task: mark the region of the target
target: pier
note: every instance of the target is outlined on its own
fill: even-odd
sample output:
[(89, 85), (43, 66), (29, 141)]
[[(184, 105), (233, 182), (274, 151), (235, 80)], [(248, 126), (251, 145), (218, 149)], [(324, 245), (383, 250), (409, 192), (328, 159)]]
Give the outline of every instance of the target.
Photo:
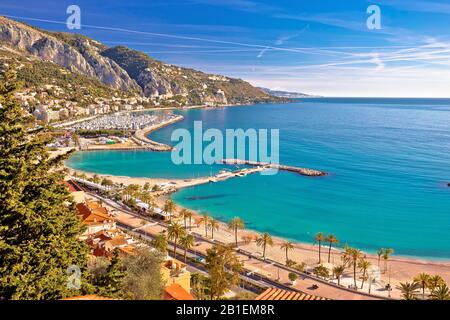
[(260, 162), (248, 160), (234, 159), (223, 159), (221, 163), (228, 165), (247, 165), (261, 167), (286, 171), (297, 173), (304, 176), (316, 177), (323, 176), (327, 175), (327, 173), (319, 170), (289, 166), (279, 164), (271, 163)]

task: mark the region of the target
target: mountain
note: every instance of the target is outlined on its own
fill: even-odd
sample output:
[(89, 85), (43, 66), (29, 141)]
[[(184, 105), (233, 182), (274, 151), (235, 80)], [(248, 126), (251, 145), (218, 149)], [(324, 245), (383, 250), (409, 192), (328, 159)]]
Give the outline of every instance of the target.
[(259, 87), (259, 89), (265, 92), (270, 95), (282, 98), (286, 98), (290, 99), (297, 98), (310, 98), (317, 97), (319, 96), (315, 96), (297, 92), (291, 92), (278, 90), (274, 90), (266, 88)]
[[(218, 105), (286, 101), (254, 87), (243, 80), (205, 73), (191, 69), (170, 65), (154, 59), (141, 52), (121, 46), (110, 48), (95, 40), (82, 35), (49, 32), (0, 16), (0, 61), (21, 65), (18, 72), (28, 87), (43, 85), (54, 85), (63, 86), (67, 95), (72, 96), (76, 95), (75, 87), (82, 86), (83, 94), (82, 100), (92, 92), (96, 92), (102, 97), (106, 86), (110, 88), (109, 96), (138, 96), (156, 100), (161, 104), (195, 105), (202, 104)], [(33, 81), (31, 74), (36, 69), (40, 83)], [(27, 71), (28, 76), (19, 73)]]

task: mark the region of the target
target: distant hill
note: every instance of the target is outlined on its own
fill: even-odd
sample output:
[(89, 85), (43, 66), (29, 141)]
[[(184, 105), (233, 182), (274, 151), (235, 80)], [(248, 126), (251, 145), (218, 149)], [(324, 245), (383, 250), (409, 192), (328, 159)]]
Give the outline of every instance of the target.
[(259, 87), (261, 90), (273, 96), (279, 97), (282, 98), (286, 98), (290, 99), (297, 98), (307, 98), (320, 97), (297, 92), (291, 92), (278, 90), (274, 90), (266, 88)]
[[(45, 86), (52, 85), (53, 89), (47, 93), (50, 97), (55, 91), (64, 91), (64, 95), (73, 100), (80, 99), (87, 105), (86, 97), (90, 95), (95, 98), (97, 93), (100, 97), (136, 96), (157, 99), (162, 105), (166, 100), (172, 105), (197, 105), (208, 104), (213, 105), (242, 104), (268, 102), (281, 102), (287, 100), (270, 94), (242, 80), (219, 75), (208, 74), (195, 70), (172, 65), (156, 60), (141, 52), (121, 46), (110, 48), (95, 40), (82, 35), (46, 31), (0, 16), (0, 60), (2, 64), (9, 63), (19, 66), (19, 76), (25, 83), (25, 87), (38, 92)], [(35, 70), (37, 76), (33, 78)], [(60, 94), (58, 98), (65, 97)]]

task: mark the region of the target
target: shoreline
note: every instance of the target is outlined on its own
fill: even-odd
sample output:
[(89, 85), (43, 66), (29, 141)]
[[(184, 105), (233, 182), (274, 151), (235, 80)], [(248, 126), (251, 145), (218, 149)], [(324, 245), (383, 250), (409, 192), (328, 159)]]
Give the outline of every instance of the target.
[[(389, 265), (392, 269), (391, 278), (391, 284), (393, 287), (400, 282), (409, 282), (421, 272), (441, 275), (448, 282), (450, 282), (450, 258), (440, 258), (413, 256), (405, 256), (399, 255), (395, 254), (389, 260)], [(155, 199), (159, 205), (163, 203), (165, 199), (170, 198), (172, 193), (184, 188), (191, 187), (201, 183), (193, 183), (188, 179), (191, 183), (186, 183), (187, 180), (177, 178), (173, 179), (163, 178), (132, 177), (101, 174), (79, 170), (74, 170), (89, 175), (97, 174), (100, 177), (106, 177), (118, 183), (143, 185), (147, 182), (152, 184), (159, 183), (176, 182), (177, 186), (176, 190), (159, 196)], [(309, 242), (304, 242), (290, 239), (279, 236), (272, 236), (276, 246), (267, 249), (267, 255), (273, 259), (272, 256), (281, 256), (280, 261), (284, 262), (283, 256), (284, 252), (280, 252), (278, 244), (286, 240), (292, 241), (295, 248), (290, 254), (294, 257), (294, 250), (297, 262), (311, 262), (317, 259), (318, 251), (318, 247)], [(375, 267), (378, 263), (378, 258), (376, 254), (362, 250), (363, 253)], [(247, 227), (239, 232), (240, 236), (249, 234), (251, 235), (260, 234), (260, 232)], [(333, 248), (331, 253), (333, 260), (340, 259), (341, 251), (337, 248)], [(325, 261), (328, 254), (328, 248), (325, 243), (323, 246), (323, 261)], [(261, 250), (255, 246), (250, 245), (248, 249), (246, 245), (245, 250), (249, 250), (253, 252), (258, 252)], [(221, 230), (227, 230), (226, 222), (218, 220)], [(383, 285), (387, 283), (387, 273), (382, 276)], [(201, 216), (198, 211), (188, 209), (194, 213), (195, 217)], [(202, 183), (209, 183), (209, 177), (206, 177)], [(184, 207), (176, 203), (177, 211)], [(197, 228), (199, 233), (203, 234), (201, 227)], [(161, 125), (157, 128), (153, 128), (152, 132), (161, 128)], [(383, 260), (380, 266), (384, 266)], [(71, 170), (75, 169), (69, 167)]]
[[(67, 167), (67, 168), (78, 173), (83, 173), (89, 176), (96, 175), (101, 178), (106, 178), (110, 179), (116, 183), (121, 183), (128, 182), (128, 184), (137, 184), (143, 186), (146, 182), (150, 183), (184, 182), (185, 179), (174, 178), (174, 179), (150, 177), (137, 177), (121, 176), (91, 172)], [(395, 253), (389, 260), (390, 262), (394, 261), (408, 263), (413, 263), (422, 265), (424, 264), (447, 265), (450, 267), (450, 259), (440, 258), (425, 257), (401, 255), (396, 255)], [(304, 242), (280, 236), (272, 236), (273, 239), (284, 241), (288, 240), (293, 242), (293, 244), (302, 247), (307, 247), (311, 250), (317, 252), (317, 246), (309, 242)], [(176, 201), (176, 205), (178, 209), (187, 209), (193, 212), (197, 217), (201, 216), (198, 210), (194, 210), (183, 206)], [(243, 233), (261, 233), (259, 231), (248, 228), (246, 228), (240, 231)], [(361, 249), (363, 253), (370, 257), (377, 258), (376, 254), (368, 252), (362, 249)], [(177, 192), (178, 190), (165, 195), (159, 196), (159, 198), (171, 198), (170, 194)], [(179, 187), (179, 189), (188, 188), (196, 185), (184, 185)], [(218, 222), (225, 224), (227, 223), (221, 220)], [(322, 247), (327, 250), (325, 243)], [(333, 250), (337, 251), (338, 249), (333, 247)]]

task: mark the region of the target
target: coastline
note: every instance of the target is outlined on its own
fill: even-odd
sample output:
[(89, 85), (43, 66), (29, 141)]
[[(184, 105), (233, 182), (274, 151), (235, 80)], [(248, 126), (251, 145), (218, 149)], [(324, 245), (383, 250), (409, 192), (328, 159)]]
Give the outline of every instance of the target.
[[(422, 271), (431, 274), (439, 274), (448, 282), (450, 282), (450, 259), (404, 256), (398, 255), (394, 254), (389, 260), (389, 265), (391, 268), (391, 284), (393, 287), (400, 282), (409, 282)], [(153, 184), (158, 183), (177, 182), (177, 189), (189, 187), (197, 184), (188, 183), (184, 180), (180, 179), (152, 178), (117, 176), (101, 174), (96, 174), (100, 177), (106, 177), (118, 183), (143, 185), (147, 182)], [(293, 241), (295, 248), (295, 253), (291, 251), (292, 260), (298, 262), (317, 263), (318, 251), (317, 247), (310, 243)], [(279, 249), (279, 244), (287, 239), (273, 236), (276, 245), (267, 249), (267, 254), (270, 258), (284, 263), (284, 252)], [(220, 227), (219, 235), (223, 233), (224, 239), (233, 238), (231, 233), (227, 232), (226, 222), (219, 221)], [(364, 252), (371, 263), (376, 266), (378, 263), (378, 258), (375, 254)], [(252, 244), (241, 247), (244, 249), (253, 252), (259, 252), (261, 249)], [(340, 261), (340, 253), (337, 249), (333, 249), (331, 255), (334, 262)], [(254, 235), (259, 232), (247, 228), (239, 233), (241, 235), (247, 234)], [(158, 204), (162, 204), (170, 195), (161, 195), (157, 200)], [(326, 257), (328, 253), (328, 248), (325, 244), (323, 247), (323, 256)], [(388, 273), (382, 275), (385, 285), (387, 282)], [(204, 235), (204, 228), (200, 227), (197, 232)], [(209, 177), (205, 177), (202, 183), (209, 183)], [(198, 218), (200, 212), (192, 210)], [(157, 128), (153, 128), (152, 132), (161, 128), (159, 125)], [(88, 172), (83, 172), (89, 175), (96, 173)], [(177, 205), (178, 210), (182, 208), (178, 203)], [(383, 260), (380, 265), (383, 266)]]
[[(396, 255), (394, 254), (389, 260), (388, 267), (391, 270), (390, 279), (391, 286), (395, 289), (392, 292), (392, 297), (400, 297), (400, 292), (394, 288), (401, 282), (409, 282), (420, 273), (424, 272), (432, 275), (439, 274), (445, 281), (450, 282), (450, 260), (444, 258), (436, 259), (429, 259), (425, 257), (415, 257)], [(318, 261), (318, 246), (310, 243), (293, 240), (292, 242), (295, 249), (289, 252), (290, 259), (298, 263), (304, 262), (309, 265), (316, 265)], [(132, 177), (99, 174), (77, 170), (74, 171), (85, 173), (88, 177), (95, 174), (101, 178), (106, 178), (110, 179), (116, 183), (133, 184), (138, 184), (142, 186), (147, 182), (151, 184), (173, 182), (179, 182), (177, 189), (192, 187), (188, 184), (181, 186), (183, 180), (175, 179)], [(271, 247), (266, 247), (267, 257), (273, 260), (285, 264), (285, 252), (280, 249), (280, 245), (287, 240), (292, 240), (277, 236), (271, 236), (275, 244)], [(214, 231), (215, 239), (227, 243), (234, 243), (234, 236), (232, 232), (228, 230), (226, 221), (217, 220), (219, 224), (219, 230)], [(240, 249), (261, 255), (261, 250), (254, 241), (249, 244), (240, 245)], [(237, 237), (250, 236), (254, 238), (262, 233), (247, 227), (239, 232)], [(340, 264), (341, 260), (341, 249), (333, 247), (331, 251), (331, 263)], [(155, 199), (158, 206), (162, 207), (167, 199), (171, 198), (173, 191), (159, 194)], [(362, 251), (368, 260), (374, 266), (378, 266), (378, 258), (375, 254)], [(191, 227), (191, 231), (205, 236), (204, 225)], [(327, 262), (328, 250), (328, 245), (322, 244), (322, 262)], [(185, 208), (193, 212), (193, 225), (195, 225), (195, 221), (201, 218), (201, 212), (187, 208)], [(380, 283), (384, 286), (388, 284), (389, 273), (382, 273), (382, 280)], [(177, 212), (184, 208), (181, 204), (175, 203)], [(351, 280), (351, 273), (349, 268), (346, 273), (348, 280)], [(376, 292), (374, 289), (373, 294), (383, 295), (385, 291)], [(382, 260), (380, 266), (382, 270), (384, 266), (384, 261)], [(205, 179), (205, 183), (209, 183), (209, 179)], [(182, 218), (179, 223), (183, 224)]]

